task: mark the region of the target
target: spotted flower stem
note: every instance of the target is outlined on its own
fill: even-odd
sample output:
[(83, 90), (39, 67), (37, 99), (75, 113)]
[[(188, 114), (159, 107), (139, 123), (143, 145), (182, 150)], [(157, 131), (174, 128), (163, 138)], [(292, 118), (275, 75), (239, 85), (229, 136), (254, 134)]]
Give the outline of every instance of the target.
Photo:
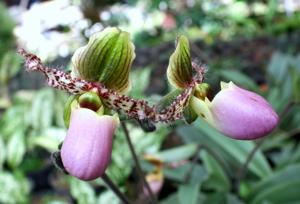
[(158, 110), (156, 106), (150, 106), (147, 102), (143, 100), (130, 98), (130, 96), (122, 95), (113, 90), (106, 88), (101, 83), (95, 82), (88, 82), (88, 81), (73, 77), (69, 74), (62, 71), (44, 66), (39, 58), (35, 55), (27, 52), (23, 49), (19, 49), (18, 53), (24, 57), (26, 70), (31, 71), (38, 71), (43, 73), (47, 79), (48, 85), (54, 88), (67, 91), (72, 94), (81, 94), (91, 90), (95, 90), (101, 98), (103, 102), (107, 107), (116, 111), (120, 111), (130, 117), (139, 120), (148, 120), (154, 122), (171, 122), (182, 118), (184, 108), (188, 105), (189, 100), (195, 86), (203, 81), (204, 68), (202, 67), (193, 66), (194, 70), (196, 73), (191, 83), (175, 99), (170, 105), (162, 110)]

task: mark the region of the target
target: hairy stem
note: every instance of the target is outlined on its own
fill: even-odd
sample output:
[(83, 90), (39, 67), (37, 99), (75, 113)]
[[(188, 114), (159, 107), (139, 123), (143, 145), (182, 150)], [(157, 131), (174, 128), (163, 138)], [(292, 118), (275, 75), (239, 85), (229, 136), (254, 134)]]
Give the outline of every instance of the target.
[(157, 201), (156, 197), (153, 193), (147, 181), (146, 180), (143, 172), (139, 161), (137, 155), (133, 146), (133, 144), (130, 137), (129, 132), (126, 125), (124, 121), (121, 121), (121, 126), (124, 132), (127, 142), (133, 158), (136, 168), (140, 178), (142, 179), (143, 183), (145, 186), (150, 196), (153, 203), (157, 203)]
[(125, 196), (118, 188), (111, 180), (108, 176), (109, 175), (105, 174), (101, 177), (102, 179), (105, 183), (115, 194), (124, 204), (130, 204), (130, 202)]

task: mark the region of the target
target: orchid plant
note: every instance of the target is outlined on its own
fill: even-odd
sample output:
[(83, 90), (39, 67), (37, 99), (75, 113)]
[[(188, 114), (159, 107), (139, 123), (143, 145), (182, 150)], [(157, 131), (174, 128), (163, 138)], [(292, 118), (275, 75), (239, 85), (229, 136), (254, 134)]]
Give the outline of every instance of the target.
[[(207, 98), (211, 87), (204, 82), (207, 69), (204, 65), (193, 63), (191, 59), (188, 39), (182, 35), (177, 38), (175, 51), (170, 58), (167, 73), (167, 77), (174, 90), (162, 98), (158, 104), (150, 105), (144, 99), (135, 99), (125, 95), (130, 89), (129, 73), (132, 63), (135, 57), (134, 46), (128, 33), (117, 28), (107, 28), (102, 31), (93, 35), (86, 46), (79, 48), (72, 57), (72, 69), (70, 74), (43, 65), (40, 59), (35, 55), (20, 48), (19, 52), (25, 59), (25, 66), (28, 71), (38, 71), (44, 74), (49, 86), (72, 93), (65, 107), (64, 116), (65, 123), (68, 130), (67, 135), (56, 157), (59, 165), (65, 172), (82, 180), (91, 180), (101, 177), (106, 181), (124, 202), (129, 202), (113, 185), (104, 173), (111, 160), (112, 144), (114, 132), (120, 122), (121, 115), (125, 115), (127, 119), (136, 119), (146, 131), (151, 131), (155, 130), (155, 123), (170, 123), (182, 119), (189, 123), (194, 122), (198, 117), (202, 117), (210, 125), (229, 137), (240, 140), (251, 140), (262, 137), (270, 133), (276, 126), (279, 120), (278, 116), (267, 101), (257, 94), (239, 87), (232, 82), (226, 83), (221, 81), (221, 90), (211, 101)], [(137, 158), (135, 165), (139, 166)], [(150, 194), (152, 193), (146, 182)], [(134, 159), (134, 149), (132, 147)]]

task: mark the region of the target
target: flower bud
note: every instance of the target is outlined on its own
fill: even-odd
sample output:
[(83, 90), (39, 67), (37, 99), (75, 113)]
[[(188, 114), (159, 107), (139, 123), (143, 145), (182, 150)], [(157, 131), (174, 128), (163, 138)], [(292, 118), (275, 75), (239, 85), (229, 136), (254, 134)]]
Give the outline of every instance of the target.
[(61, 156), (63, 165), (68, 173), (82, 180), (92, 180), (102, 176), (111, 160), (112, 144), (113, 136), (117, 123), (113, 116), (100, 116), (90, 109), (83, 108), (79, 108), (72, 111), (71, 116), (70, 125), (61, 149)]
[(274, 111), (269, 103), (262, 97), (254, 93), (241, 88), (240, 88), (231, 82), (227, 83), (221, 82), (221, 90), (214, 98), (211, 103), (206, 97), (205, 101), (199, 99), (195, 97), (192, 97), (191, 104), (196, 113), (201, 116), (210, 124), (224, 134), (234, 139), (249, 140), (262, 137), (270, 133), (276, 126), (279, 120), (278, 116)]

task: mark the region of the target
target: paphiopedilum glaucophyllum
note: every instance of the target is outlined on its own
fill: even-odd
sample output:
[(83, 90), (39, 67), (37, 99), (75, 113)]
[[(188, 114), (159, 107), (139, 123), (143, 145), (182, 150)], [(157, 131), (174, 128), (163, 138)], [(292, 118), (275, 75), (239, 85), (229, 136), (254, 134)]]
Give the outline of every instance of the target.
[(117, 28), (108, 28), (103, 31), (92, 36), (87, 45), (77, 50), (72, 58), (72, 72), (69, 74), (62, 71), (44, 66), (38, 57), (20, 48), (19, 52), (25, 59), (25, 65), (28, 71), (40, 71), (45, 75), (49, 86), (67, 91), (75, 96), (70, 99), (66, 106), (64, 117), (67, 127), (69, 126), (68, 134), (62, 147), (62, 161), (67, 171), (72, 175), (85, 180), (97, 178), (104, 172), (110, 160), (112, 136), (117, 123), (112, 118), (111, 114), (120, 112), (134, 119), (151, 123), (163, 122), (168, 123), (180, 119), (184, 119), (191, 124), (198, 116), (205, 118), (207, 122), (227, 136), (237, 139), (254, 139), (268, 134), (278, 124), (278, 117), (269, 104), (261, 97), (254, 93), (240, 88), (231, 83), (221, 90), (212, 102), (208, 102), (207, 95), (208, 85), (203, 82), (206, 69), (204, 66), (199, 66), (191, 62), (188, 38), (182, 36), (178, 37), (176, 49), (170, 58), (167, 74), (170, 83), (176, 89), (167, 95), (156, 105), (149, 105), (145, 100), (130, 98), (124, 94), (130, 89), (129, 74), (132, 62), (135, 57), (134, 47), (129, 38), (129, 34)]

